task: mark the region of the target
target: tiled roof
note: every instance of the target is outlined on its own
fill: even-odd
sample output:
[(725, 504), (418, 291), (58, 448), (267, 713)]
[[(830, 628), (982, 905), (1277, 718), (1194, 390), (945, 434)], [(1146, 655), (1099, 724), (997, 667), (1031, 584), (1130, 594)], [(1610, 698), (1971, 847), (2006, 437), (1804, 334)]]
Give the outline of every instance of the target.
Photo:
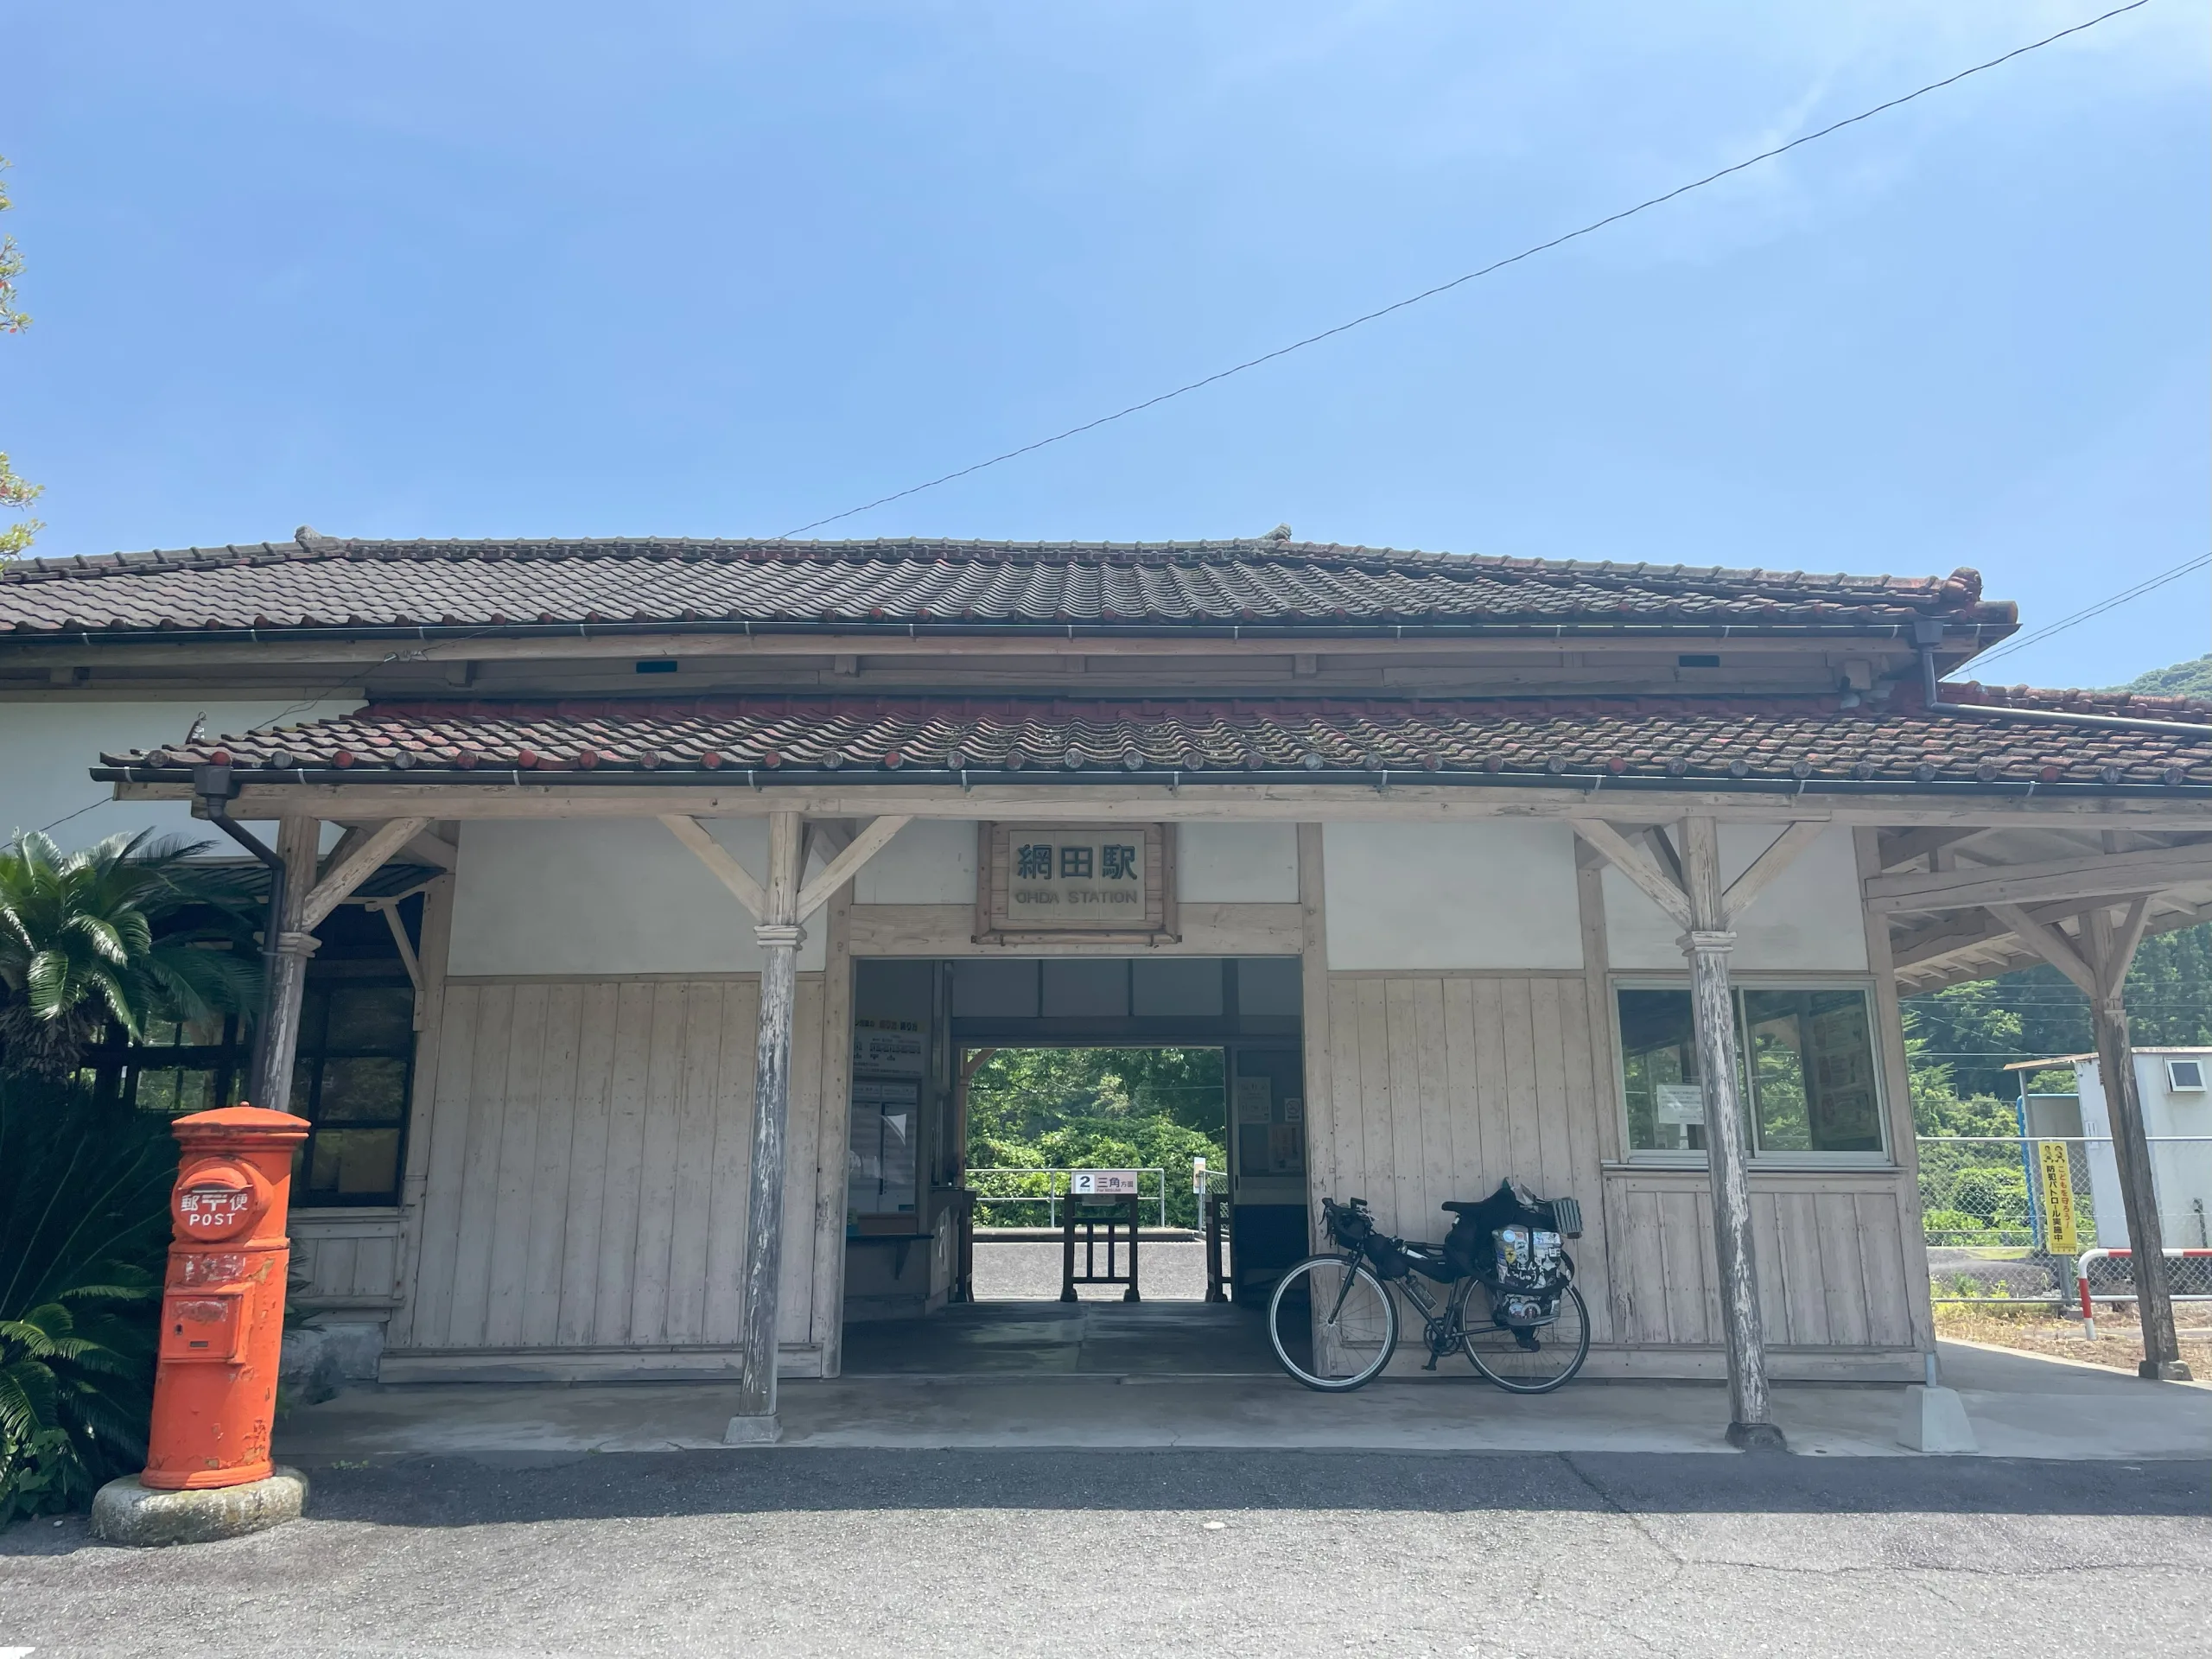
[(1270, 539), (1129, 545), (907, 540), (829, 543), (672, 540), (409, 542), (341, 540), (303, 535), (295, 543), (16, 562), (0, 568), (0, 643), (85, 631), (127, 638), (179, 632), (537, 628), (922, 626), (949, 632), (1064, 627), (1435, 627), (1624, 632), (1892, 632), (1917, 616), (1982, 626), (1984, 643), (2009, 632), (2018, 616), (2010, 602), (1983, 602), (1978, 573), (1906, 578), (1425, 554)]
[[(390, 702), (287, 730), (239, 734), (170, 749), (105, 757), (111, 766), (178, 767), (208, 763), (385, 778), (517, 769), (557, 774), (838, 771), (880, 776), (967, 770), (1047, 782), (1084, 772), (1487, 774), (1508, 782), (1555, 778), (1750, 781), (1782, 787), (1952, 785), (2212, 786), (2212, 745), (2173, 734), (2030, 725), (1866, 702), (1847, 709), (1828, 697), (1477, 700), (1394, 702), (1341, 700), (1097, 702), (761, 696), (680, 702)], [(2188, 716), (2212, 723), (2212, 704), (2196, 703)]]

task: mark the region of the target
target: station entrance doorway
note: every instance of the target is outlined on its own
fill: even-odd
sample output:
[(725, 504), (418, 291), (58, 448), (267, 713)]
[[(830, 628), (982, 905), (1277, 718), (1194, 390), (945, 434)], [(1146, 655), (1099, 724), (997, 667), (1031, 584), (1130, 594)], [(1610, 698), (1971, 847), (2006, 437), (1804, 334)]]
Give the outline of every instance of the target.
[[(1296, 957), (1200, 958), (1147, 956), (859, 960), (855, 966), (842, 1370), (846, 1375), (1014, 1372), (1211, 1374), (1273, 1370), (1258, 1309), (1277, 1274), (1308, 1249), (1300, 966)], [(1071, 1194), (1088, 1171), (1135, 1176), (1136, 1202), (1091, 1207)], [(1071, 1217), (1081, 1222), (1075, 1275), (1108, 1282), (1070, 1285), (1065, 1270)], [(1208, 1213), (1218, 1217), (1218, 1292), (1210, 1300)], [(1136, 1225), (1136, 1286), (1126, 1285), (1130, 1211)], [(1116, 1220), (1109, 1272), (1106, 1220)]]

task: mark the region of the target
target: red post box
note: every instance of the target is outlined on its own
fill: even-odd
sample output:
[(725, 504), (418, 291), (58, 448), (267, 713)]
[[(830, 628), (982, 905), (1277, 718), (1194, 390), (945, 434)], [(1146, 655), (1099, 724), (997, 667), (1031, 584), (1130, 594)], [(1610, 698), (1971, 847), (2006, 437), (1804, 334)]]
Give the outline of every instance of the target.
[(240, 1485), (270, 1475), (270, 1457), (289, 1251), (286, 1230), (292, 1156), (310, 1128), (305, 1120), (283, 1113), (242, 1106), (189, 1115), (173, 1126), (182, 1152), (172, 1200), (173, 1238), (165, 1286), (148, 1462), (140, 1484), (156, 1490), (194, 1490)]

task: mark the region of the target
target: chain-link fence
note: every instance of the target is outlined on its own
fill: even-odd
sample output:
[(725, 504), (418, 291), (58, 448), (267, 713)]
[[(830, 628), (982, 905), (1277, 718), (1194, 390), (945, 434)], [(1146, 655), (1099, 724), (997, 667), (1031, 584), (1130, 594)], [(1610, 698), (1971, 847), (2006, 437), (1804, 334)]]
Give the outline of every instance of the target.
[[(2113, 1141), (2102, 1137), (1922, 1137), (1916, 1141), (1924, 1232), (1936, 1301), (2040, 1301), (2070, 1305), (2078, 1293), (2075, 1264), (2087, 1251), (2127, 1249), (2129, 1241)], [(2212, 1137), (2154, 1137), (2149, 1144), (2164, 1248), (2171, 1253), (2212, 1250)], [(2168, 1273), (2176, 1295), (2212, 1296), (2212, 1253), (2170, 1256)], [(2128, 1261), (2101, 1256), (2089, 1266), (2091, 1294), (2127, 1289)]]

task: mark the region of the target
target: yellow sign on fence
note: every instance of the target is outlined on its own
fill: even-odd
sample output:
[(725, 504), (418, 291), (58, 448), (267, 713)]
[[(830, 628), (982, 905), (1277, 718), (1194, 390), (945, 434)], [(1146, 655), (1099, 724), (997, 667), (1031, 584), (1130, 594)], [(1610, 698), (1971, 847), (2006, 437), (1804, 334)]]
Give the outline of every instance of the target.
[(2054, 1255), (2075, 1255), (2079, 1249), (2069, 1148), (2063, 1141), (2043, 1141), (2037, 1144), (2042, 1179), (2042, 1206), (2045, 1251)]

